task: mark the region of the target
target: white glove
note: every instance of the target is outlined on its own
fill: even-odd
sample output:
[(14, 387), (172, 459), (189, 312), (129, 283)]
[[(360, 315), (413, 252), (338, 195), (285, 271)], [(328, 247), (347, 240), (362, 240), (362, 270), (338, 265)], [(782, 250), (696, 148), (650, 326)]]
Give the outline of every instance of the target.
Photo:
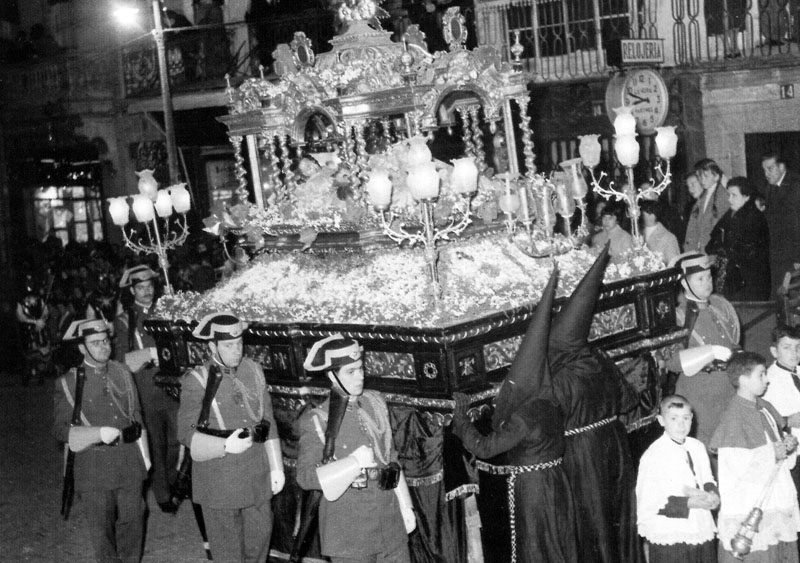
[(366, 445), (362, 445), (353, 452), (350, 456), (355, 458), (358, 463), (360, 468), (365, 468), (374, 467), (377, 465), (374, 459), (374, 455), (372, 449)]
[(120, 436), (120, 430), (113, 427), (104, 426), (100, 428), (100, 435), (101, 441), (105, 444), (110, 444), (117, 440)]
[(151, 360), (154, 362), (155, 366), (159, 366), (159, 359), (157, 347), (154, 346), (149, 348), (150, 356)]
[(270, 473), (271, 486), (272, 494), (275, 495), (279, 493), (283, 488), (285, 484), (285, 473), (282, 471), (276, 471), (272, 470)]
[(253, 443), (251, 434), (249, 434), (244, 438), (239, 438), (239, 434), (242, 432), (243, 428), (238, 428), (226, 439), (224, 447), (225, 454), (240, 454), (249, 449)]
[(724, 346), (718, 345), (712, 345), (713, 352), (715, 360), (724, 361), (722, 362), (728, 361), (732, 354), (732, 351), (728, 348)]

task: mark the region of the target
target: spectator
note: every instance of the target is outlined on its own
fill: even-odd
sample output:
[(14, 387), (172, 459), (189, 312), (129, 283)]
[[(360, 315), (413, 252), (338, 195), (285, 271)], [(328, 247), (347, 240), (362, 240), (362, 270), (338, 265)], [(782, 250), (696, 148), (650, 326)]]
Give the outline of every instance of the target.
[(741, 301), (763, 301), (769, 299), (770, 289), (769, 255), (767, 251), (770, 238), (766, 220), (756, 207), (753, 201), (754, 190), (745, 177), (735, 177), (728, 182), (727, 190), (731, 207), (712, 230), (710, 241), (706, 247), (707, 253), (717, 255), (720, 262), (717, 278), (717, 291), (730, 300)]
[(662, 224), (661, 219), (664, 208), (659, 200), (646, 200), (641, 202), (640, 209), (642, 213), (643, 233), (646, 246), (655, 254), (659, 255), (665, 264), (669, 264), (680, 252), (677, 237)]
[(766, 205), (766, 217), (770, 235), (770, 266), (772, 278), (772, 298), (776, 297), (778, 287), (782, 284), (785, 274), (792, 269), (795, 263), (800, 262), (800, 214), (796, 211), (800, 209), (800, 178), (786, 167), (785, 161), (775, 151), (762, 155), (762, 166), (768, 184), (765, 191)]
[(592, 242), (592, 247), (602, 248), (606, 243), (610, 241), (610, 255), (613, 261), (633, 249), (633, 240), (631, 235), (620, 226), (624, 220), (626, 210), (622, 203), (614, 201), (606, 204), (600, 214), (602, 230), (593, 237)]
[(710, 233), (717, 222), (727, 211), (730, 206), (724, 186), (727, 182), (720, 167), (712, 159), (704, 159), (695, 164), (695, 174), (703, 189), (703, 193), (698, 199), (692, 210), (688, 223), (684, 245), (684, 252), (696, 251), (703, 252), (710, 239)]

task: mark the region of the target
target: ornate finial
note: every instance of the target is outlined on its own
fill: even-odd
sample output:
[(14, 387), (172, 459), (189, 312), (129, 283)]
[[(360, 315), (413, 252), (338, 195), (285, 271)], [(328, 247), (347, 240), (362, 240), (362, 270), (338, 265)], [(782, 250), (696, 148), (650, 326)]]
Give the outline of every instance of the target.
[(235, 91), (231, 84), (230, 78), (230, 74), (226, 72), (225, 79), (227, 84), (226, 91), (228, 98), (229, 103), (232, 104), (234, 103), (234, 95)]
[(377, 6), (377, 0), (343, 0), (340, 4), (338, 10), (338, 15), (341, 21), (346, 23), (356, 21), (361, 21), (376, 22), (379, 26), (378, 18), (389, 16), (387, 12)]
[(407, 38), (403, 38), (403, 44), (404, 50), (400, 57), (401, 69), (401, 74), (406, 82), (409, 83), (413, 82), (416, 78), (416, 72), (413, 71), (413, 65), (415, 61), (413, 54), (409, 51)]
[(468, 34), (466, 26), (466, 21), (464, 17), (460, 12), (460, 7), (449, 7), (442, 18), (444, 38), (448, 45), (451, 52), (458, 51), (464, 49)]
[(261, 64), (259, 64), (258, 69), (259, 69), (260, 77), (263, 81), (264, 79), (264, 66)]
[(515, 71), (520, 71), (522, 68), (522, 62), (520, 58), (524, 51), (524, 47), (520, 43), (520, 30), (514, 30), (515, 41), (510, 50), (510, 51), (514, 58), (512, 65)]

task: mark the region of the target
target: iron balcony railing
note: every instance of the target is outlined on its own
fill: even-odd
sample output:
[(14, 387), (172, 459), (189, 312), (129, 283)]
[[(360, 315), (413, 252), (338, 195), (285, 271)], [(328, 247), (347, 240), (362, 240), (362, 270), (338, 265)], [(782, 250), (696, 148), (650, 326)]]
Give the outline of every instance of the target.
[(686, 67), (759, 65), (767, 58), (790, 58), (799, 55), (800, 2), (796, 0), (584, 0), (490, 0), (475, 3), (475, 19), (480, 44), (496, 46), (506, 60), (513, 60), (512, 48), (518, 40), (523, 49), (521, 57), (525, 69), (533, 74), (535, 82), (559, 82), (606, 75), (612, 68), (611, 61), (618, 57), (619, 40), (623, 38), (664, 39), (665, 66)]

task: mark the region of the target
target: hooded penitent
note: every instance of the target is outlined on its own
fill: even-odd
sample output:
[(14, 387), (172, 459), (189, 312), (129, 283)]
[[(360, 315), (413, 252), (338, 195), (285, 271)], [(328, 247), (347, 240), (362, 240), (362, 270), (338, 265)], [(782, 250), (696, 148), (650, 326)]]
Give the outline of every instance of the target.
[(591, 354), (587, 340), (592, 321), (595, 308), (601, 290), (605, 269), (609, 261), (609, 247), (608, 242), (591, 267), (580, 282), (567, 302), (556, 316), (550, 329), (549, 335), (548, 356), (551, 372), (555, 376), (565, 367), (569, 365), (574, 367), (577, 360)]
[(552, 392), (550, 373), (547, 358), (547, 348), (549, 327), (557, 280), (557, 268), (554, 268), (549, 281), (544, 290), (512, 364), (498, 393), (492, 426), (497, 429), (513, 414), (518, 407), (533, 397), (551, 396)]

